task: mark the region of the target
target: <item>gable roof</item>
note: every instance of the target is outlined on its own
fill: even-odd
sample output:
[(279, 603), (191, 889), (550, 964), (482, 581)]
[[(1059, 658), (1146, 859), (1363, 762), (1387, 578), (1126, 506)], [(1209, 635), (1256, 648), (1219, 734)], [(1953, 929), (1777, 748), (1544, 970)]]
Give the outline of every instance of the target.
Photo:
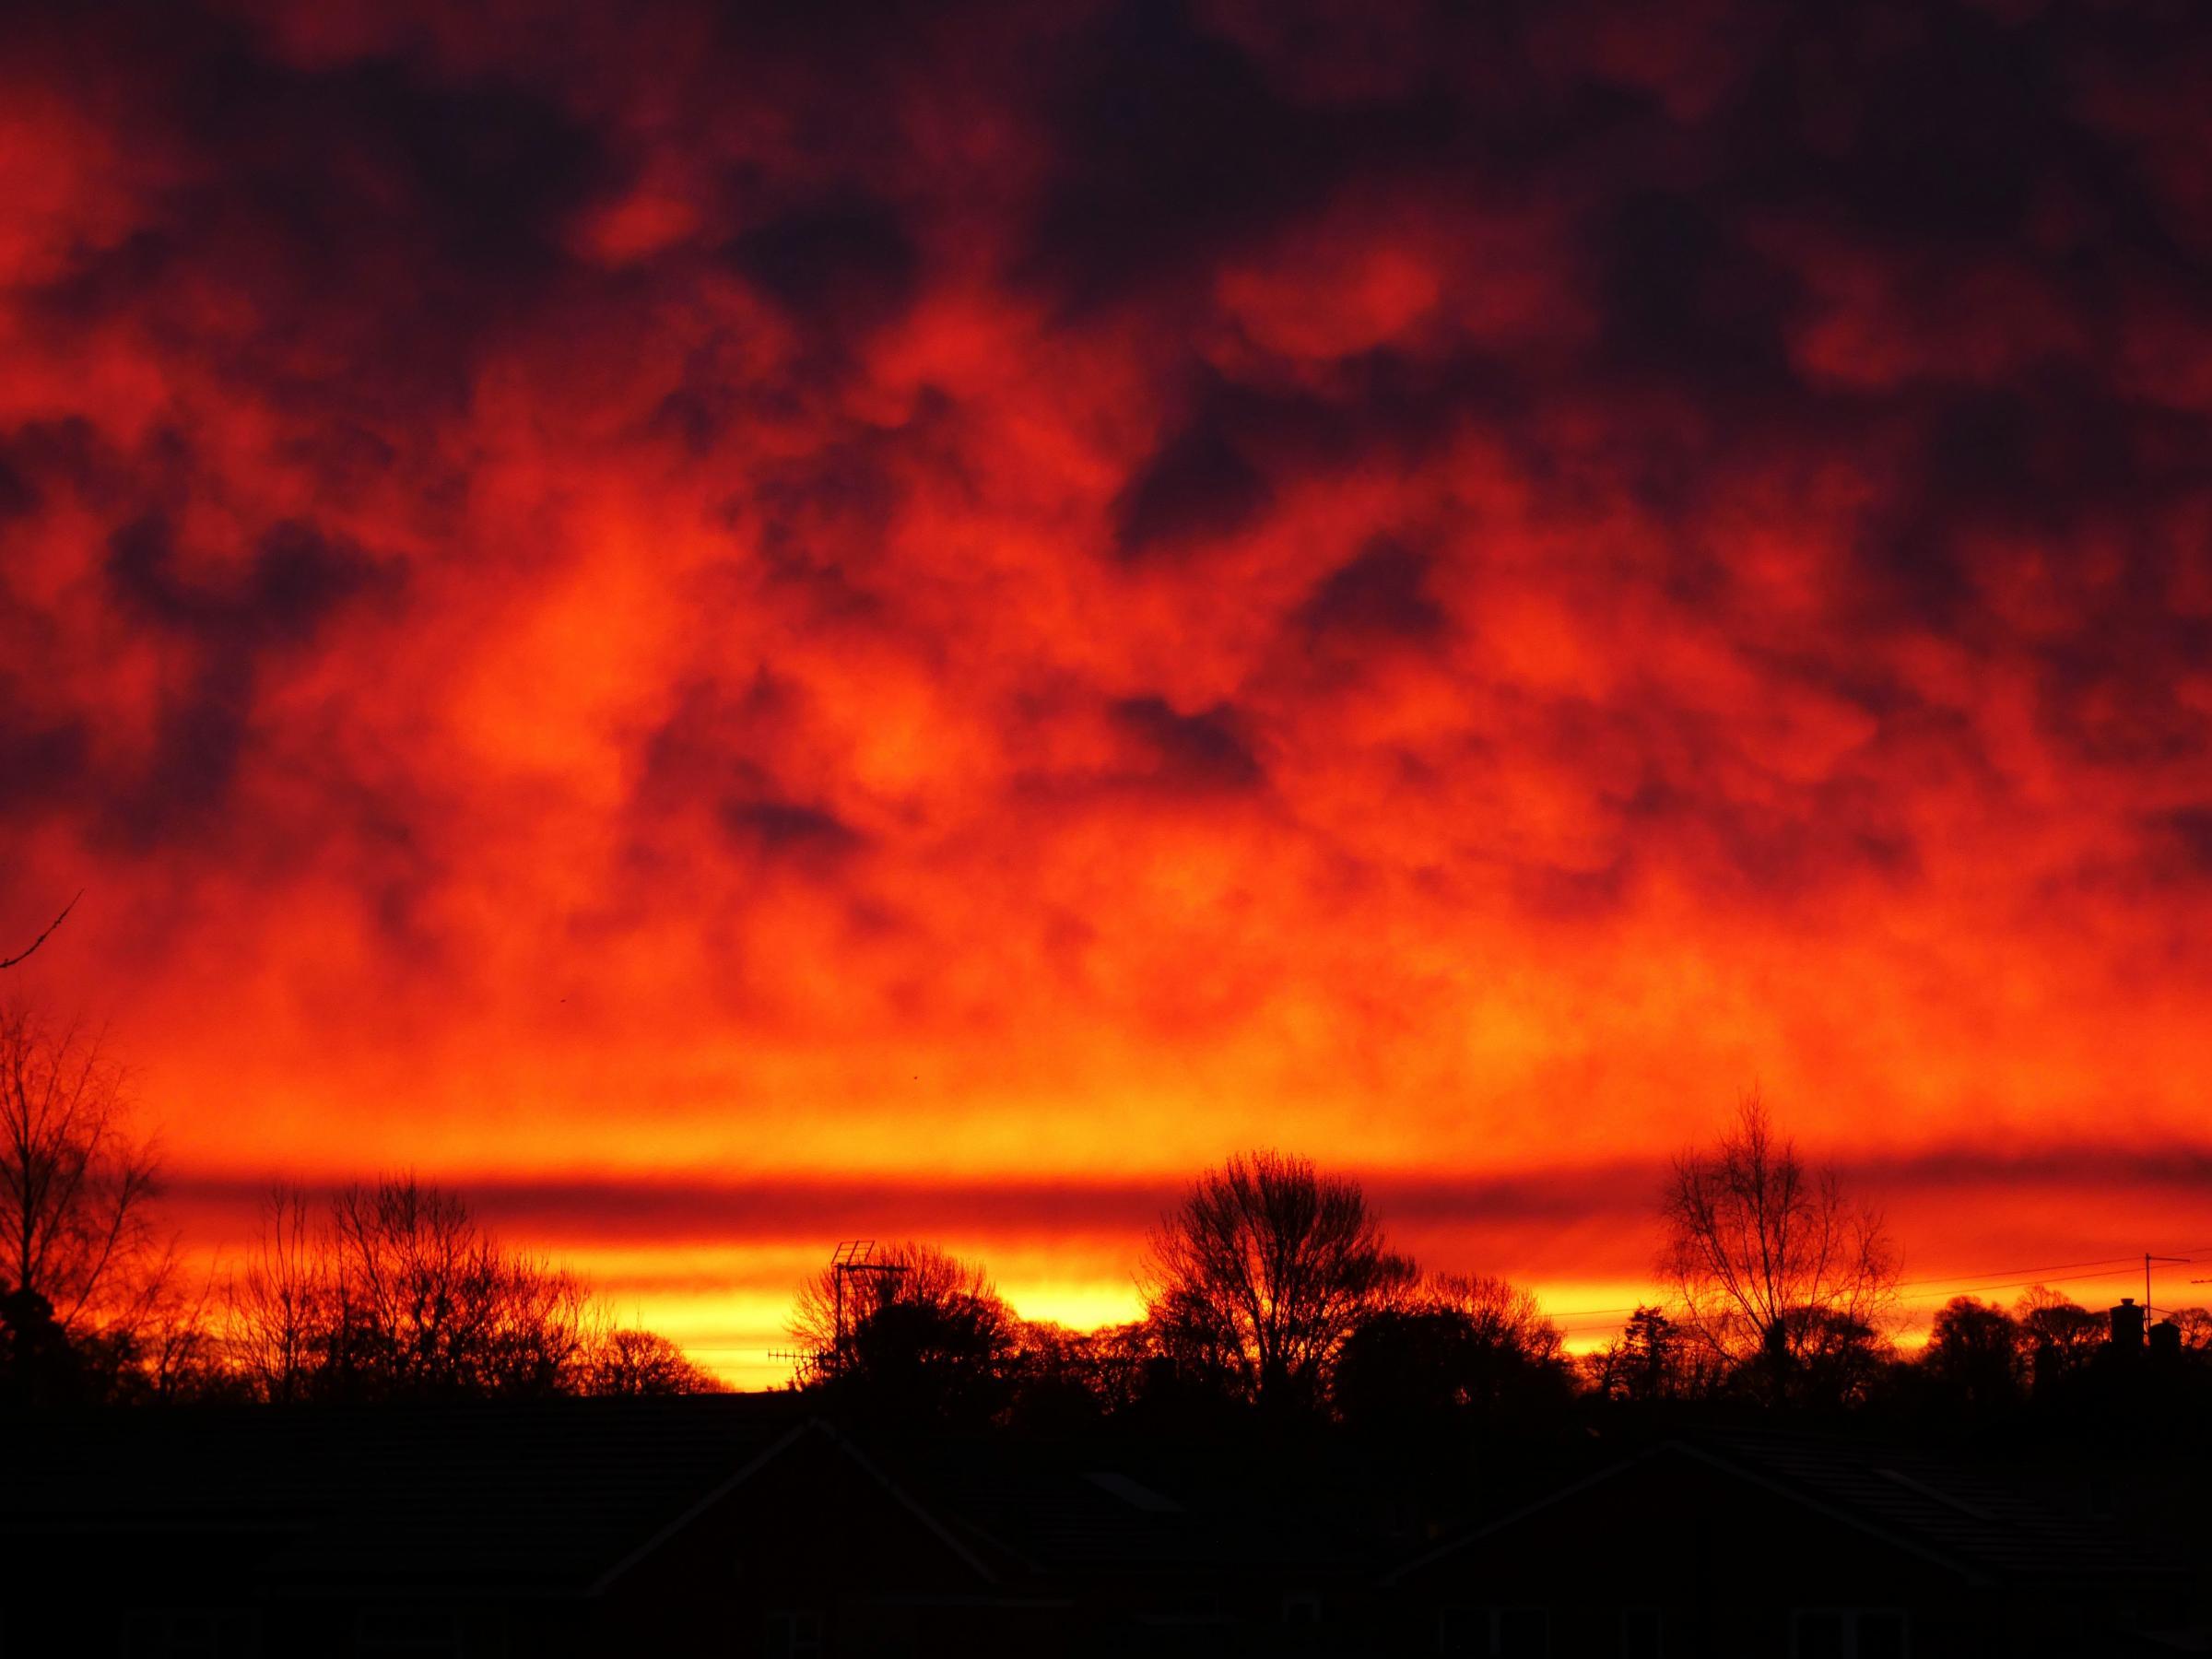
[(1371, 1572), (1379, 1561), (1376, 1488), (1361, 1470), (1324, 1466), (1324, 1460), (1308, 1459), (1270, 1477), (1250, 1454), (1218, 1447), (1135, 1442), (1112, 1436), (1060, 1442), (985, 1436), (945, 1440), (910, 1449), (903, 1469), (936, 1512), (991, 1555), (1028, 1571), (1052, 1575), (1238, 1572), (1291, 1568), (1316, 1572)]
[(1995, 1576), (2170, 1571), (2170, 1563), (2146, 1559), (2135, 1545), (2115, 1535), (2112, 1526), (2062, 1514), (2030, 1500), (2000, 1476), (1969, 1462), (1901, 1447), (1864, 1446), (1825, 1437), (1744, 1430), (1701, 1436), (1697, 1444), (1708, 1456), (1737, 1469), (1760, 1474), (1782, 1488), (1849, 1512), (1871, 1527)]
[(0, 1534), (61, 1529), (147, 1534), (259, 1533), (265, 1540), (258, 1572), (278, 1593), (350, 1583), (458, 1585), (530, 1594), (586, 1594), (602, 1589), (767, 1465), (811, 1436), (836, 1446), (988, 1583), (985, 1565), (836, 1431), (787, 1395), (709, 1395), (669, 1398), (108, 1412), (15, 1426), (1, 1452), (12, 1473), (0, 1490)]
[(1906, 1449), (1876, 1447), (1823, 1436), (1745, 1430), (1670, 1441), (1615, 1464), (1420, 1554), (1384, 1575), (1394, 1584), (1423, 1568), (1659, 1458), (1684, 1458), (1702, 1464), (1983, 1585), (2016, 1577), (2171, 1573), (2177, 1569), (2112, 1537), (2109, 1530), (2053, 1513), (2028, 1500), (2002, 1481), (1974, 1466)]

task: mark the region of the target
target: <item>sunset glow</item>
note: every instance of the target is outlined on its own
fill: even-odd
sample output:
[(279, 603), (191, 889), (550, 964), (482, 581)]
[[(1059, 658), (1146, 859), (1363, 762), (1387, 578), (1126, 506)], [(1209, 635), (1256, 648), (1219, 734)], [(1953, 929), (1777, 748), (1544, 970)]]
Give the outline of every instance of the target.
[[(771, 1382), (791, 1294), (843, 1238), (921, 1239), (982, 1260), (1020, 1312), (1087, 1325), (1135, 1317), (1142, 1238), (1187, 1178), (1239, 1148), (1280, 1146), (1359, 1177), (1399, 1244), (1427, 1265), (1528, 1284), (1582, 1347), (1650, 1298), (1664, 1169), (1757, 1088), (1787, 1130), (1886, 1211), (1919, 1311), (1966, 1286), (2142, 1295), (2141, 1254), (2212, 1253), (2212, 51), (2186, 10), (2085, 30), (2066, 7), (1473, 7), (1446, 16), (1336, 3), (863, 9), (236, 5), (28, 8), (0, 22), (0, 956), (81, 902), (0, 991), (103, 1026), (166, 1152), (171, 1220), (199, 1261), (241, 1250), (265, 1189), (415, 1169), (736, 1382)], [(2162, 1268), (2154, 1302), (2206, 1301), (2203, 1265)]]

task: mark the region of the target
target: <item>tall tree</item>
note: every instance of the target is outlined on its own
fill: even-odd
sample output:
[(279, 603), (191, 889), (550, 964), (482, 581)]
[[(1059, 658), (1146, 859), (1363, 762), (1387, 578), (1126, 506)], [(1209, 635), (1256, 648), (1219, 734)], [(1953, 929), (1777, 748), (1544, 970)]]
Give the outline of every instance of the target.
[(580, 1376), (580, 1392), (595, 1396), (654, 1396), (723, 1392), (720, 1381), (691, 1361), (675, 1342), (655, 1333), (630, 1327), (610, 1329), (589, 1345)]
[(138, 1329), (160, 1309), (172, 1272), (172, 1259), (152, 1223), (159, 1165), (149, 1144), (135, 1135), (122, 1073), (95, 1038), (74, 1027), (54, 1028), (22, 1004), (0, 1007), (0, 1356), (25, 1386), (32, 1371), (56, 1382), (96, 1344), (110, 1359), (129, 1359)]
[(1808, 1170), (1790, 1140), (1776, 1134), (1764, 1104), (1755, 1093), (1741, 1103), (1734, 1127), (1711, 1149), (1687, 1151), (1676, 1160), (1662, 1202), (1665, 1236), (1662, 1263), (1686, 1330), (1772, 1400), (1794, 1396), (1812, 1379), (1856, 1375), (1856, 1332), (1876, 1339), (1896, 1301), (1899, 1258), (1877, 1211), (1847, 1200), (1831, 1169)]
[(2103, 1347), (2109, 1336), (2109, 1321), (2066, 1296), (2040, 1284), (2031, 1286), (2017, 1300), (2013, 1312), (2020, 1351), (2039, 1397), (2077, 1376)]
[(1454, 1422), (1489, 1428), (1510, 1421), (1524, 1426), (1565, 1403), (1570, 1387), (1560, 1332), (1542, 1312), (1532, 1293), (1493, 1277), (1439, 1275), (1411, 1294), (1369, 1315), (1346, 1337), (1331, 1378), (1332, 1399), (1340, 1417), (1358, 1427), (1430, 1437)]
[(853, 1272), (829, 1265), (802, 1287), (789, 1329), (805, 1352), (802, 1382), (828, 1392), (847, 1408), (879, 1420), (927, 1425), (977, 1427), (999, 1415), (1011, 1397), (1022, 1341), (1021, 1324), (980, 1266), (929, 1245), (910, 1241), (876, 1253)]
[(335, 1288), (307, 1196), (296, 1189), (278, 1186), (265, 1198), (255, 1252), (233, 1276), (227, 1293), (226, 1343), (233, 1367), (257, 1396), (278, 1404), (300, 1400), (318, 1389), (329, 1353)]
[(1586, 1359), (1585, 1368), (1594, 1390), (1603, 1398), (1640, 1405), (1687, 1397), (1701, 1392), (1710, 1382), (1711, 1356), (1700, 1348), (1694, 1352), (1674, 1322), (1659, 1307), (1639, 1303), (1619, 1335)]
[(1952, 1298), (1934, 1317), (1928, 1341), (1919, 1359), (1922, 1374), (1944, 1397), (1967, 1413), (1983, 1414), (2018, 1406), (2024, 1394), (2024, 1364), (2018, 1325), (2005, 1311), (1967, 1294)]
[(1418, 1277), (1412, 1262), (1392, 1252), (1356, 1181), (1319, 1174), (1308, 1159), (1264, 1150), (1237, 1156), (1198, 1178), (1152, 1235), (1141, 1276), (1150, 1322), (1182, 1344), (1222, 1365), (1241, 1395), (1273, 1410), (1312, 1410), (1320, 1404), (1331, 1365), (1347, 1336), (1362, 1320), (1408, 1292)]
[(478, 1226), (459, 1196), (407, 1175), (338, 1193), (318, 1221), (300, 1195), (280, 1191), (266, 1206), (258, 1251), (229, 1286), (227, 1330), (234, 1363), (264, 1397), (469, 1397), (560, 1394), (579, 1391), (601, 1323), (585, 1287), (574, 1276), (501, 1244)]

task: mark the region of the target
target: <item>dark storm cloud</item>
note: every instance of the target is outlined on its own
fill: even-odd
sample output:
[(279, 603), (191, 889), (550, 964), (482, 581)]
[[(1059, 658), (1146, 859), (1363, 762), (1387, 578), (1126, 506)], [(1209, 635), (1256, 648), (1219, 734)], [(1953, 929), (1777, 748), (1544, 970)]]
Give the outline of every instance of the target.
[(1511, 371), (1494, 360), (1461, 355), (1435, 360), (1382, 348), (1359, 354), (1315, 379), (1288, 381), (1271, 375), (1239, 381), (1211, 370), (1183, 372), (1169, 401), (1179, 412), (1150, 453), (1135, 462), (1111, 504), (1115, 550), (1125, 562), (1174, 561), (1265, 527), (1280, 508), (1286, 489), (1379, 464), (1410, 465), (1428, 458), (1454, 429), (1469, 423), (1507, 422), (1528, 405)]
[(1115, 500), (1116, 545), (1124, 559), (1137, 559), (1162, 548), (1178, 548), (1232, 535), (1253, 524), (1273, 499), (1268, 482), (1223, 429), (1205, 420), (1172, 434), (1130, 479)]
[(1905, 883), (1919, 872), (1917, 849), (1878, 785), (1829, 781), (1793, 792), (1777, 802), (1759, 803), (1733, 799), (1724, 788), (1692, 789), (1654, 778), (1622, 805), (1626, 848), (1654, 848), (1689, 869), (1716, 896), (1759, 904), (1783, 904), (1841, 882), (1869, 877), (1882, 882)]
[(224, 819), (254, 740), (256, 684), (265, 659), (294, 659), (315, 647), (341, 614), (364, 602), (397, 597), (397, 578), (353, 542), (293, 519), (275, 524), (258, 536), (250, 556), (221, 578), (206, 582), (186, 574), (171, 519), (159, 512), (132, 520), (109, 537), (103, 573), (119, 613), (138, 625), (188, 644), (189, 656), (160, 689), (144, 752), (134, 763), (113, 746), (96, 770), (82, 720), (50, 727), (24, 750), (57, 783), (82, 784), (91, 793), (100, 840), (147, 853), (174, 841), (236, 844), (241, 827)]
[(1141, 0), (1103, 9), (1089, 33), (1070, 43), (1062, 87), (1051, 102), (1053, 174), (1038, 210), (1028, 259), (1057, 292), (1080, 306), (1124, 298), (1155, 278), (1203, 272), (1206, 260), (1319, 203), (1335, 185), (1378, 154), (1411, 152), (1434, 134), (1414, 112), (1342, 112), (1303, 107), (1278, 95), (1246, 53), (1199, 25), (1181, 0)]
[(1265, 782), (1265, 771), (1237, 729), (1236, 712), (1226, 705), (1190, 713), (1181, 713), (1157, 696), (1122, 700), (1112, 709), (1115, 723), (1139, 743), (1150, 758), (1146, 771), (1151, 782), (1176, 792), (1242, 791), (1258, 787)]
[(815, 603), (836, 609), (862, 602), (859, 593), (844, 580), (849, 566), (855, 571), (880, 562), (882, 539), (892, 531), (908, 493), (903, 476), (942, 446), (937, 434), (945, 411), (939, 403), (925, 397), (897, 429), (836, 430), (803, 457), (771, 462), (759, 468), (748, 505), (759, 524), (759, 552), (777, 575), (807, 587)]
[(4, 449), (0, 449), (0, 522), (30, 514), (41, 505), (41, 499), (35, 486), (10, 458)]
[[(34, 301), (51, 326), (83, 328), (143, 312), (175, 349), (208, 356), (226, 371), (297, 402), (302, 418), (324, 421), (350, 407), (398, 418), (458, 399), (481, 344), (546, 296), (569, 265), (559, 233), (577, 207), (619, 182), (620, 169), (593, 132), (549, 96), (499, 78), (458, 82), (399, 58), (305, 67), (276, 59), (253, 34), (187, 6), (154, 21), (135, 66), (140, 102), (128, 115), (132, 142), (147, 146), (167, 175), (148, 221), (109, 249), (89, 249)], [(252, 331), (207, 330), (183, 300), (214, 276), (255, 311)]]
[(2181, 1144), (2150, 1148), (2116, 1147), (2100, 1141), (2071, 1145), (2037, 1145), (2005, 1150), (1966, 1147), (1938, 1148), (1907, 1158), (1848, 1160), (1840, 1174), (1874, 1194), (1900, 1198), (1955, 1191), (2033, 1186), (2065, 1189), (2089, 1182), (2117, 1190), (2144, 1187), (2186, 1194), (2212, 1181), (2212, 1147)]
[(389, 582), (388, 573), (356, 545), (297, 521), (283, 521), (263, 533), (241, 579), (219, 587), (202, 587), (179, 575), (173, 527), (165, 517), (150, 514), (125, 526), (110, 538), (107, 574), (122, 605), (147, 621), (192, 635), (201, 641), (218, 662), (237, 664), (260, 649), (309, 645), (331, 618), (357, 597)]
[(2169, 837), (2181, 854), (2190, 874), (2198, 877), (2212, 877), (2212, 805), (2176, 809), (2158, 816), (2152, 826), (2154, 832)]
[(1747, 248), (1713, 206), (1686, 193), (1638, 192), (1604, 204), (1589, 229), (1606, 369), (1630, 378), (1647, 377), (1696, 388), (1706, 396), (1771, 397), (1795, 390), (1795, 378), (1789, 365), (1785, 330), (1796, 299), (1796, 283), (1785, 270)]
[[(468, 1179), (459, 1190), (483, 1217), (528, 1234), (573, 1239), (665, 1238), (701, 1241), (877, 1234), (1115, 1237), (1134, 1244), (1185, 1194), (1185, 1181), (1170, 1179), (898, 1181), (865, 1178), (748, 1178), (701, 1180), (671, 1176), (531, 1177), (487, 1172)], [(1652, 1237), (1669, 1168), (1664, 1158), (1553, 1166), (1493, 1176), (1387, 1174), (1361, 1182), (1384, 1226), (1414, 1230), (1608, 1224), (1621, 1230), (1632, 1253)], [(1851, 1161), (1837, 1166), (1847, 1190), (1876, 1201), (2024, 1186), (2068, 1187), (2085, 1171), (2104, 1181), (2185, 1193), (2212, 1175), (2212, 1149), (2185, 1147), (2157, 1154), (2117, 1153), (2100, 1146), (2056, 1146), (2012, 1154), (1946, 1146), (1901, 1159)], [(213, 1205), (251, 1205), (269, 1191), (266, 1180), (184, 1174), (174, 1184), (182, 1201)]]
[(719, 810), (720, 820), (733, 840), (768, 858), (833, 859), (860, 849), (865, 838), (833, 814), (818, 806), (788, 801), (736, 798), (724, 802)]
[[(1968, 259), (1996, 255), (2089, 324), (2110, 326), (2131, 272), (2201, 276), (2130, 147), (2085, 111), (2083, 76), (2154, 60), (2187, 43), (2154, 7), (2087, 25), (2054, 9), (2018, 22), (1961, 6), (1891, 17), (1806, 12), (1767, 22), (1700, 73), (1702, 108), (1685, 117), (1666, 76), (1686, 35), (1664, 18), (1618, 25), (1509, 7), (1477, 21), (1433, 7), (1356, 28), (1325, 6), (1258, 21), (1151, 0), (1105, 7), (1031, 50), (1036, 86), (1004, 85), (996, 20), (982, 11), (857, 30), (867, 130), (850, 141), (831, 130), (823, 54), (856, 30), (830, 19), (724, 19), (728, 65), (697, 65), (699, 86), (756, 56), (755, 96), (806, 141), (802, 151), (701, 156), (711, 217), (700, 244), (812, 340), (800, 367), (851, 354), (931, 289), (932, 201), (888, 166), (909, 92), (965, 41), (971, 76), (922, 105), (938, 115), (971, 100), (1018, 131), (1032, 182), (996, 232), (1003, 267), (1081, 307), (1109, 298), (1186, 340), (1212, 278), (1344, 205), (1388, 196), (1402, 216), (1541, 203), (1558, 215), (1551, 304), (1591, 326), (1463, 340), (1392, 340), (1287, 374), (1266, 354), (1154, 354), (1162, 419), (1108, 498), (1112, 547), (1128, 561), (1233, 542), (1277, 525), (1299, 486), (1380, 465), (1417, 465), (1467, 430), (1505, 446), (1539, 511), (1571, 514), (1621, 484), (1671, 539), (1669, 596), (1725, 606), (1735, 571), (1710, 522), (1747, 469), (1805, 450), (1861, 449), (1890, 475), (1856, 531), (1841, 649), (1932, 620), (1984, 653), (2006, 646), (1977, 535), (2037, 536), (2062, 565), (2084, 529), (2185, 493), (2198, 417), (2151, 413), (2103, 374), (2103, 355), (2054, 334), (1980, 382), (1829, 384), (1806, 371), (1802, 339), (1823, 311), (1822, 259), (1780, 232), (1811, 225), (1865, 265), (1879, 299), (1866, 326), (1904, 335), (1936, 325)], [(133, 137), (176, 159), (138, 227), (83, 253), (39, 301), (57, 325), (150, 312), (163, 338), (265, 383), (300, 415), (290, 452), (357, 492), (412, 459), (400, 415), (456, 391), (470, 364), (559, 296), (564, 326), (618, 317), (704, 280), (685, 240), (617, 277), (578, 265), (579, 216), (618, 199), (654, 158), (613, 113), (694, 96), (688, 77), (635, 83), (640, 61), (550, 41), (503, 53), (465, 30), (395, 26), (358, 54), (288, 54), (254, 29), (179, 13), (146, 35), (163, 51), (131, 65)], [(702, 461), (771, 426), (787, 434), (744, 478), (758, 552), (819, 588), (824, 615), (880, 604), (861, 570), (909, 508), (912, 477), (978, 468), (928, 414), (896, 425), (823, 422), (809, 375), (701, 344), (660, 405), (668, 430)], [(2072, 636), (2040, 641), (2053, 730), (2091, 754), (2115, 754), (2132, 724), (2159, 753), (2199, 741), (2184, 719), (2165, 719), (2130, 665), (2182, 660), (2199, 633), (2160, 622), (2157, 554), (2138, 553), (2145, 578), (2086, 599)], [(263, 548), (248, 586), (220, 600), (182, 588), (135, 542), (113, 563), (118, 592), (144, 618), (255, 648), (308, 631), (350, 575), (323, 550)], [(1340, 653), (1449, 633), (1455, 603), (1407, 553), (1372, 547), (1313, 583), (1289, 619)], [(211, 681), (179, 705), (176, 753), (225, 754), (248, 690)], [(257, 324), (218, 339), (175, 308), (173, 292), (210, 275), (239, 288)], [(1792, 833), (1719, 824), (1752, 869), (1809, 865), (1818, 851), (1773, 852)], [(1570, 463), (1538, 435), (1548, 420), (1599, 428), (1602, 471)], [(9, 450), (0, 500), (21, 519), (47, 487)], [(1839, 838), (1846, 863), (1892, 842), (1877, 826)]]
[(920, 254), (896, 211), (884, 200), (850, 193), (799, 206), (740, 233), (725, 251), (732, 264), (789, 312), (813, 328), (860, 329), (891, 315), (910, 302), (918, 287)]
[(283, 245), (318, 276), (345, 276), (348, 262), (395, 240), (406, 248), (409, 267), (426, 277), (450, 273), (505, 283), (531, 281), (558, 261), (558, 231), (563, 217), (607, 180), (606, 165), (593, 134), (547, 98), (511, 85), (443, 85), (402, 63), (382, 62), (311, 71), (270, 64), (246, 50), (212, 56), (182, 86), (179, 122), (223, 168), (184, 207), (204, 212), (253, 212), (279, 232)]
[[(2212, 217), (2203, 29), (2186, 6), (1407, 6), (1115, 0), (1053, 15), (984, 6), (465, 8), (386, 0), (357, 7), (48, 7), (0, 18), (0, 878), (38, 890), (97, 875), (187, 1051), (205, 970), (161, 932), (207, 904), (288, 1052), (335, 1078), (326, 1128), (268, 1112), (307, 1166), (483, 1145), (474, 1100), (394, 1095), (380, 1069), (396, 1049), (546, 1080), (547, 1161), (602, 1162), (606, 1090), (673, 1102), (656, 1159), (721, 1157), (731, 1111), (776, 1124), (772, 1158), (838, 1168), (884, 1052), (927, 1051), (956, 1078), (912, 1110), (915, 1163), (956, 1117), (993, 1156), (1083, 1167), (1087, 1113), (1127, 1112), (1179, 1147), (1300, 1100), (1322, 1157), (1438, 1157), (1439, 1173), (1375, 1184), (1409, 1227), (1491, 1213), (1527, 1229), (1633, 1229), (1666, 1114), (1752, 1054), (1867, 1122), (1983, 1085), (2051, 1147), (2081, 1133), (2080, 1053), (2143, 1052), (2152, 1115), (2194, 1111), (2203, 946), (2212, 644)], [(1139, 1180), (1054, 1185), (1045, 1173), (923, 1194), (857, 1181), (488, 1182), (487, 1203), (661, 1238), (728, 1222), (758, 1241), (868, 1225), (1141, 1228), (1165, 1195)], [(1480, 1166), (1557, 1132), (1505, 1108), (1602, 1047), (1582, 1162), (1491, 1181)], [(2046, 1176), (2035, 1152), (1895, 1177), (1986, 1195)], [(2081, 1166), (2162, 1194), (2155, 1170)], [(589, 992), (561, 959), (590, 933)]]
[(17, 689), (4, 674), (0, 677), (0, 818), (28, 820), (62, 811), (86, 769), (89, 745), (84, 722), (68, 718), (53, 724), (15, 715)]
[(2017, 248), (2041, 199), (2053, 187), (2084, 190), (2101, 199), (2101, 211), (2117, 215), (2123, 239), (2148, 233), (2156, 219), (2143, 213), (2139, 184), (2107, 136), (2079, 115), (2077, 71), (2112, 55), (2155, 54), (2187, 44), (2183, 8), (2138, 6), (2104, 10), (2053, 6), (2007, 18), (1999, 7), (1945, 5), (1884, 14), (1841, 8), (1796, 10), (1747, 80), (1732, 117), (1733, 136), (1759, 144), (1731, 147), (1736, 178), (1752, 200), (1815, 202), (1832, 207), (1867, 236), (1902, 244), (1995, 242)]
[(36, 419), (0, 435), (0, 478), (13, 483), (0, 483), (0, 539), (8, 535), (7, 518), (31, 522), (62, 502), (75, 500), (99, 511), (110, 509), (124, 497), (131, 478), (124, 458), (88, 418), (76, 416), (57, 419)]
[(1429, 559), (1394, 540), (1379, 536), (1358, 555), (1320, 582), (1294, 614), (1299, 624), (1312, 634), (1343, 637), (1380, 636), (1418, 641), (1432, 639), (1446, 628), (1447, 614), (1428, 591)]

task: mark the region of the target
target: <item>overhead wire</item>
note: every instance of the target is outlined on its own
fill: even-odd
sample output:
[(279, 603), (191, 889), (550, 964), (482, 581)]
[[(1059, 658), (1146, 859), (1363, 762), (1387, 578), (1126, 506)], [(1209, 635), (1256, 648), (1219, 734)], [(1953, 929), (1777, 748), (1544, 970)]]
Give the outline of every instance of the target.
[[(1940, 1276), (1900, 1282), (1900, 1290), (1941, 1286), (1956, 1294), (2113, 1277), (2120, 1270), (2142, 1262), (2141, 1253), (2043, 1265)], [(1547, 1315), (1564, 1335), (1584, 1335), (1616, 1326), (1619, 1322), (1607, 1316), (1627, 1316), (1653, 1302), (1646, 1302), (1614, 1308), (1566, 1310)], [(2180, 1256), (2158, 1258), (2171, 1265), (2189, 1264), (2212, 1257), (2212, 1244), (2194, 1246)], [(1578, 1326), (1561, 1323), (1571, 1320), (1598, 1321)], [(2068, 1269), (2098, 1269), (2101, 1271), (2072, 1271)]]

